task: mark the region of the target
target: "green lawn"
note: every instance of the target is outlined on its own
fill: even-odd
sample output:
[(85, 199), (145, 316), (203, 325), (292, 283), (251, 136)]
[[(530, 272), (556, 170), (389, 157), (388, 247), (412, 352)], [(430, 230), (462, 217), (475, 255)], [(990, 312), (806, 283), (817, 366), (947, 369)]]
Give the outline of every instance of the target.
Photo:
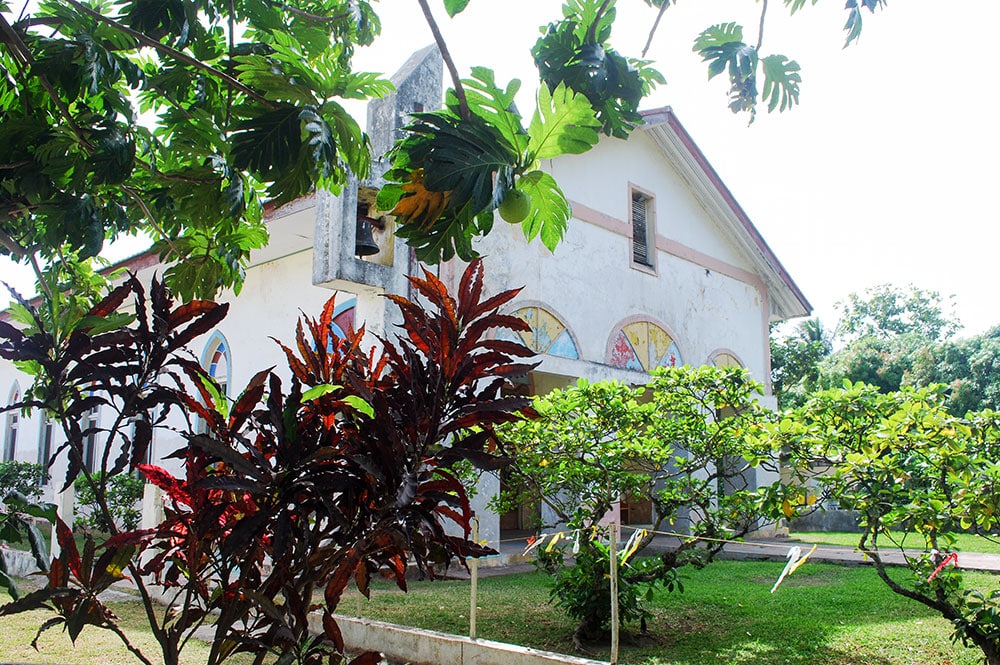
[[(845, 532), (792, 532), (789, 538), (809, 544), (834, 545), (856, 548), (861, 534)], [(957, 534), (956, 547), (958, 551), (994, 554), (1000, 555), (1000, 537), (989, 538), (967, 534)], [(910, 534), (903, 542), (904, 547), (919, 550), (924, 549), (924, 541), (916, 534)], [(879, 540), (881, 548), (891, 544), (881, 536)], [(902, 534), (895, 534), (896, 539), (902, 538)]]
[[(110, 631), (86, 626), (74, 644), (60, 625), (43, 633), (38, 642), (38, 651), (30, 646), (39, 626), (55, 614), (47, 611), (39, 610), (0, 618), (0, 662), (88, 665), (141, 665), (139, 660), (124, 647), (119, 638)], [(137, 594), (133, 594), (137, 600), (124, 600), (106, 603), (119, 620), (131, 643), (142, 651), (151, 662), (158, 663), (163, 660), (159, 647), (148, 627), (145, 610)], [(181, 665), (203, 665), (209, 656), (210, 645), (206, 642), (191, 640), (182, 654)], [(24, 594), (39, 586), (39, 582), (33, 578), (19, 581), (19, 588)], [(250, 665), (254, 660), (249, 654), (240, 654), (231, 661), (235, 665)], [(10, 597), (5, 590), (0, 590), (0, 605), (10, 601)], [(157, 612), (163, 612), (163, 607), (157, 607)]]
[[(700, 571), (684, 571), (685, 593), (658, 593), (653, 601), (654, 616), (647, 635), (624, 635), (621, 662), (634, 665), (702, 665), (710, 663), (773, 665), (971, 665), (981, 662), (976, 651), (950, 644), (950, 625), (917, 604), (892, 594), (877, 578), (872, 568), (807, 563), (771, 594), (770, 590), (784, 563), (720, 561)], [(480, 579), (478, 625), (480, 637), (570, 653), (573, 624), (548, 605), (547, 575), (532, 573)], [(374, 585), (371, 601), (360, 599), (363, 616), (459, 634), (468, 633), (469, 581), (413, 582), (407, 595), (383, 583)], [(74, 649), (59, 628), (45, 634), (36, 653), (29, 645), (36, 627), (47, 615), (35, 614), (0, 618), (0, 653), (3, 661), (107, 665), (134, 662), (112, 634), (87, 628)], [(133, 637), (150, 655), (157, 653), (147, 632), (141, 630), (144, 623), (139, 602), (121, 602), (111, 605)], [(996, 576), (969, 572), (965, 579), (981, 588), (995, 588), (1000, 581)], [(206, 645), (196, 644), (186, 653), (185, 663), (204, 662)], [(359, 606), (356, 592), (344, 598), (340, 611), (353, 615)], [(595, 649), (592, 656), (607, 659), (607, 650)]]
[[(719, 561), (700, 571), (684, 572), (685, 593), (658, 593), (654, 599), (655, 617), (649, 624), (650, 635), (624, 638), (621, 663), (652, 665), (701, 665), (718, 662), (763, 665), (972, 665), (981, 662), (978, 652), (950, 644), (950, 624), (917, 604), (892, 594), (868, 567), (843, 567), (808, 563), (786, 580), (773, 595), (769, 591), (783, 567), (783, 563)], [(552, 651), (571, 652), (572, 622), (558, 614), (547, 603), (546, 575), (535, 573), (480, 580), (478, 636)], [(415, 583), (407, 595), (382, 586), (361, 604), (362, 616), (452, 633), (468, 634), (469, 584), (466, 580)], [(1000, 579), (986, 574), (968, 573), (966, 579), (983, 587), (994, 588)], [(344, 601), (340, 610), (351, 615), (357, 611), (356, 596)], [(594, 657), (607, 659), (607, 650), (595, 649)]]

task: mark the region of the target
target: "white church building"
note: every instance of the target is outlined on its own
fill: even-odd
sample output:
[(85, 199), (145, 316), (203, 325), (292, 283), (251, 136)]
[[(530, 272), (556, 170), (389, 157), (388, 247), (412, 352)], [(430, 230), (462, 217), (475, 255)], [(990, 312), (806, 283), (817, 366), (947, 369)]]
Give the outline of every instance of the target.
[[(626, 140), (605, 138), (589, 153), (547, 160), (542, 167), (554, 175), (573, 206), (567, 234), (554, 253), (524, 238), (519, 227), (500, 223), (474, 247), (483, 255), (488, 292), (524, 287), (507, 312), (528, 321), (532, 331), (520, 335), (541, 363), (519, 386), (527, 394), (541, 394), (584, 378), (591, 380), (615, 379), (632, 384), (644, 383), (649, 370), (662, 365), (741, 365), (767, 388), (762, 403), (775, 407), (770, 391), (769, 323), (809, 315), (811, 306), (670, 108), (644, 112), (645, 123)], [(240, 297), (224, 292), (218, 300), (231, 303), (227, 319), (189, 347), (231, 396), (262, 367), (283, 366), (284, 354), (269, 337), (290, 341), (301, 311), (315, 317), (334, 290), (339, 295), (335, 324), (345, 329), (363, 322), (371, 333), (391, 335), (397, 310), (381, 293), (407, 293), (406, 275), (420, 270), (411, 250), (392, 234), (393, 222), (373, 208), (378, 179), (346, 187), (339, 197), (321, 191), (268, 213), (270, 244), (253, 254)], [(408, 113), (440, 105), (443, 68), (435, 50), (428, 49), (415, 54), (393, 78), (398, 91), (369, 105), (369, 129), (376, 155), (388, 149)], [(40, 463), (58, 443), (43, 413), (7, 413), (0, 420), (4, 458)], [(529, 514), (494, 515), (484, 506), (495, 487), (481, 487), (475, 501), (483, 537), (495, 547), (504, 532), (525, 528)], [(9, 363), (0, 360), (0, 400), (16, 401), (29, 380)], [(145, 253), (122, 263), (146, 279), (163, 269), (155, 254)], [(373, 253), (358, 256), (359, 217), (367, 224), (376, 219)], [(151, 457), (161, 459), (180, 445), (180, 438), (158, 430)], [(434, 270), (453, 289), (465, 266), (449, 261)], [(623, 523), (650, 522), (648, 507), (622, 505)], [(72, 495), (56, 495), (58, 479), (46, 490), (65, 512), (72, 509)], [(147, 521), (155, 518), (156, 496), (151, 485), (147, 492)], [(64, 471), (57, 460), (51, 477), (59, 479)], [(90, 414), (98, 423), (105, 413)]]

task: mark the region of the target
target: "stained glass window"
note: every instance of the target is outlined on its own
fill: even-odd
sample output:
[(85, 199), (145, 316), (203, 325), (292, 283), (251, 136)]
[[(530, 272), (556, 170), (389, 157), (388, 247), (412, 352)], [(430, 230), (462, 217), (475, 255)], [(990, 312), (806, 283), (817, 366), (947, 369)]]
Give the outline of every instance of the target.
[(669, 367), (683, 365), (680, 352), (675, 342), (665, 330), (653, 323), (646, 321), (628, 323), (617, 332), (613, 340), (609, 364), (614, 367), (636, 371), (648, 372), (658, 366)]
[(743, 364), (732, 354), (728, 352), (719, 352), (712, 357), (711, 364), (716, 367), (743, 367)]
[(347, 337), (347, 332), (355, 330), (355, 324), (356, 298), (351, 298), (336, 306), (331, 324), (331, 332), (338, 337), (343, 338)]
[(536, 353), (540, 353), (573, 359), (579, 359), (579, 354), (577, 346), (568, 328), (554, 314), (541, 307), (532, 306), (519, 309), (511, 314), (525, 321), (531, 328), (527, 331), (512, 331), (508, 329), (502, 329), (498, 334), (499, 338), (522, 342)]

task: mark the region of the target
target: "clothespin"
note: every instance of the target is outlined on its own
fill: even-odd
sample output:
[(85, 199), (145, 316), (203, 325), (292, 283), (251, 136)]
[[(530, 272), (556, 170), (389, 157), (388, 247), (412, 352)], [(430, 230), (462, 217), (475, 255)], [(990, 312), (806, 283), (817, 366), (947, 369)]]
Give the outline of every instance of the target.
[(580, 529), (575, 530), (575, 537), (574, 544), (572, 549), (572, 553), (575, 557), (579, 553), (580, 545)]
[(952, 552), (946, 556), (942, 562), (935, 569), (928, 578), (928, 582), (932, 581), (944, 568), (949, 563), (953, 563), (957, 568), (958, 562), (958, 553)]
[(801, 548), (797, 546), (792, 546), (786, 555), (788, 561), (785, 566), (779, 577), (772, 588), (770, 593), (774, 593), (784, 579), (795, 566), (801, 556)]
[(545, 549), (546, 552), (551, 552), (554, 547), (563, 536), (563, 532), (556, 532), (552, 537), (548, 545)]

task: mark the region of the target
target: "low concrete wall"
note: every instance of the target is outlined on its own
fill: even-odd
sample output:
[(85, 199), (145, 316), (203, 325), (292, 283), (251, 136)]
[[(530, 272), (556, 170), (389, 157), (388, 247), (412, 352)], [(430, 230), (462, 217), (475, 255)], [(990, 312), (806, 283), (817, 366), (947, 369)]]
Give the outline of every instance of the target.
[(791, 531), (809, 532), (814, 531), (860, 532), (858, 525), (858, 516), (856, 512), (838, 509), (820, 510), (798, 518), (791, 522)]
[(13, 577), (24, 578), (39, 570), (34, 558), (31, 553), (6, 547), (0, 548), (0, 556), (4, 557), (8, 573)]
[[(416, 665), (602, 665), (604, 661), (591, 660), (502, 643), (401, 626), (367, 619), (337, 615), (336, 619), (343, 635), (346, 647), (352, 651), (379, 651), (389, 659)], [(320, 614), (315, 613), (309, 617), (312, 630), (322, 632)]]

